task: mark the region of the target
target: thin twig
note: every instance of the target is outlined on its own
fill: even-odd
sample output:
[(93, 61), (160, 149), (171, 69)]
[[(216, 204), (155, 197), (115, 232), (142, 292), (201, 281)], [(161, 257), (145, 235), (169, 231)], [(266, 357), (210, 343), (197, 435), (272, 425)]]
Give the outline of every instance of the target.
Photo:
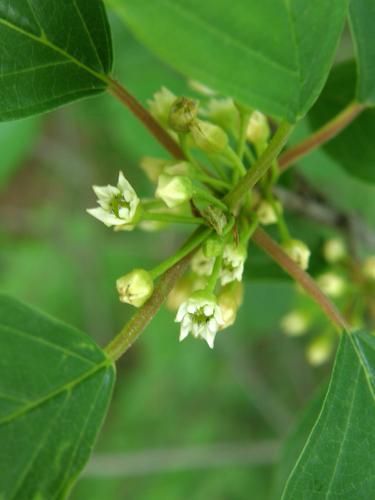
[(282, 173), (284, 171), (289, 167), (296, 162), (302, 157), (324, 144), (336, 136), (354, 120), (367, 106), (363, 104), (354, 102), (349, 105), (336, 116), (313, 134), (295, 146), (291, 148), (279, 157), (279, 168)]
[(185, 155), (181, 148), (174, 140), (154, 118), (142, 105), (138, 100), (116, 81), (108, 77), (109, 91), (127, 107), (143, 124), (163, 147), (176, 159), (186, 159)]
[(349, 331), (350, 327), (345, 320), (336, 307), (323, 293), (312, 278), (295, 263), (283, 250), (278, 244), (267, 235), (268, 234), (259, 228), (254, 233), (252, 238), (256, 244), (270, 256), (274, 261), (278, 263), (281, 268), (298, 282), (318, 305), (332, 322), (340, 331), (344, 330)]

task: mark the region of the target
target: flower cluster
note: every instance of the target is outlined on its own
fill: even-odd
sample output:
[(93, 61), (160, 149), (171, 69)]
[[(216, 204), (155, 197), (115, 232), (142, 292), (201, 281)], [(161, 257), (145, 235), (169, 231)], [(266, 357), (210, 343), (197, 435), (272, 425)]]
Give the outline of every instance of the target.
[(88, 210), (89, 214), (118, 231), (135, 229), (158, 230), (169, 224), (187, 224), (200, 226), (188, 242), (173, 256), (152, 270), (136, 269), (117, 279), (117, 288), (121, 302), (140, 307), (152, 298), (156, 279), (176, 262), (195, 250), (189, 270), (175, 286), (168, 298), (167, 305), (177, 311), (176, 321), (181, 325), (180, 341), (191, 333), (193, 337), (203, 339), (213, 348), (216, 334), (234, 323), (243, 298), (243, 277), (250, 238), (259, 225), (276, 225), (284, 251), (303, 269), (307, 269), (310, 252), (304, 243), (291, 237), (284, 218), (283, 207), (273, 194), (273, 186), (277, 179), (277, 164), (267, 177), (234, 208), (227, 205), (227, 195), (258, 159), (269, 143), (271, 132), (267, 117), (259, 111), (246, 108), (229, 98), (223, 98), (195, 82), (194, 87), (203, 93), (204, 103), (185, 97), (178, 97), (164, 87), (149, 101), (150, 113), (179, 145), (184, 158), (179, 160), (145, 157), (140, 161), (140, 167), (154, 187), (154, 196), (146, 199), (139, 196), (121, 171), (116, 186), (93, 186), (99, 206)]
[[(341, 309), (346, 312), (346, 319), (353, 328), (362, 328), (364, 312), (368, 322), (367, 326), (370, 331), (375, 329), (375, 314), (373, 300), (375, 289), (375, 256), (368, 256), (361, 262), (351, 256), (342, 238), (335, 237), (324, 241), (321, 258), (324, 263), (316, 274), (316, 281), (322, 292), (336, 302)], [(320, 312), (303, 294), (298, 294), (297, 299), (298, 303), (296, 308), (287, 313), (281, 320), (280, 327), (287, 336), (305, 336), (308, 332), (312, 332), (312, 338), (308, 337), (306, 348), (306, 358), (313, 365), (321, 365), (329, 360), (334, 350), (336, 339), (336, 332), (326, 326), (325, 321)], [(358, 271), (353, 274), (354, 268)]]

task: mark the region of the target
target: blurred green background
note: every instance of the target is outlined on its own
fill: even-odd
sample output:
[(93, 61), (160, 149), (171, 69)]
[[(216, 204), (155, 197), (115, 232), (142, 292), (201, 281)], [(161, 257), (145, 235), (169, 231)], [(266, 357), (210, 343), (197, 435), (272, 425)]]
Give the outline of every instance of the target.
[[(301, 300), (293, 284), (269, 265), (267, 259), (251, 247), (252, 264), (249, 269), (245, 301), (236, 324), (217, 338), (216, 348), (211, 352), (205, 343), (189, 339), (180, 345), (172, 312), (163, 309), (129, 353), (119, 363), (117, 384), (112, 405), (93, 457), (73, 493), (73, 499), (93, 500), (257, 499), (273, 498), (282, 442), (307, 403), (327, 378), (330, 366), (314, 369), (306, 363), (304, 352), (305, 339), (289, 339), (282, 335), (279, 326), (280, 318)], [(138, 266), (151, 267), (175, 250), (186, 235), (183, 229), (173, 228), (160, 233), (114, 233), (84, 213), (85, 209), (96, 204), (91, 185), (114, 183), (120, 168), (142, 196), (151, 194), (151, 187), (137, 166), (141, 155), (166, 155), (137, 122), (111, 96), (103, 96), (66, 107), (49, 115), (0, 125), (0, 273), (2, 289), (86, 331), (103, 347), (133, 313), (130, 307), (119, 304), (114, 284), (117, 277)], [(145, 103), (162, 84), (179, 94), (188, 92), (185, 80), (161, 63), (136, 41), (116, 19), (111, 19), (114, 34), (116, 58), (115, 76)], [(303, 161), (298, 170), (338, 208), (357, 212), (371, 225), (375, 225), (375, 189), (351, 178), (323, 153), (317, 152)], [(319, 252), (324, 237), (331, 234), (329, 230), (294, 216), (290, 218), (296, 237), (303, 239)], [(307, 125), (301, 125), (294, 140), (307, 132)]]

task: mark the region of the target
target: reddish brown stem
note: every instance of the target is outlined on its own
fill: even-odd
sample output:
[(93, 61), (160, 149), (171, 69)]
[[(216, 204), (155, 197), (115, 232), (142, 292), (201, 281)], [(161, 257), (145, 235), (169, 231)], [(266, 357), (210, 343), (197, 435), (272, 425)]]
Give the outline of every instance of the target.
[(358, 103), (352, 103), (348, 106), (335, 117), (306, 139), (288, 150), (279, 157), (279, 167), (281, 172), (285, 171), (288, 167), (297, 162), (302, 157), (324, 144), (336, 136), (356, 118), (366, 107), (364, 104)]
[(289, 257), (277, 243), (268, 236), (266, 232), (258, 228), (253, 235), (252, 238), (256, 244), (272, 258), (281, 268), (298, 282), (318, 305), (327, 316), (340, 331), (345, 330), (350, 330), (349, 326), (336, 307), (321, 291), (313, 279), (292, 260)]
[(143, 124), (163, 147), (176, 159), (185, 159), (185, 155), (181, 148), (174, 140), (161, 126), (147, 110), (142, 106), (140, 102), (115, 80), (108, 78), (109, 86), (109, 91), (127, 107)]

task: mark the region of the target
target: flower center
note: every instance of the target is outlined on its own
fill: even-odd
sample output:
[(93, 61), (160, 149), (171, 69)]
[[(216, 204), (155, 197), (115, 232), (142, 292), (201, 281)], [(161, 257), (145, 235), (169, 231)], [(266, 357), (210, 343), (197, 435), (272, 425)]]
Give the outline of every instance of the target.
[(111, 201), (111, 207), (113, 214), (117, 217), (119, 217), (119, 212), (120, 208), (125, 208), (130, 212), (131, 207), (129, 202), (127, 202), (122, 194), (117, 194), (119, 195), (114, 196)]

